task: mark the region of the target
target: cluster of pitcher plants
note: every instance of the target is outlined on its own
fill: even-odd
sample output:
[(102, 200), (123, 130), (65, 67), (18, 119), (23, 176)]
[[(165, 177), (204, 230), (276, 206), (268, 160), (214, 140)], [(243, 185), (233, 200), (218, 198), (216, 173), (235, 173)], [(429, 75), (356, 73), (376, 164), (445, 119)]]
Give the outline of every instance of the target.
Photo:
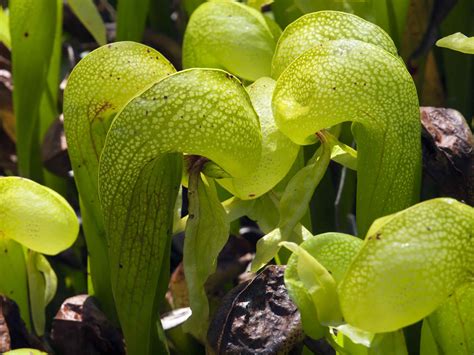
[[(257, 272), (269, 263), (286, 264), (285, 285), (300, 314), (305, 335), (314, 339), (324, 338), (341, 354), (407, 354), (403, 328), (422, 321), (420, 340), (422, 354), (466, 354), (474, 352), (474, 208), (452, 198), (437, 198), (419, 202), (422, 164), (420, 110), (416, 86), (390, 36), (380, 27), (353, 14), (336, 11), (311, 12), (295, 20), (282, 31), (276, 22), (255, 8), (235, 1), (205, 2), (192, 13), (184, 35), (182, 58), (184, 70), (179, 71), (157, 50), (137, 42), (121, 41), (104, 45), (86, 55), (70, 73), (64, 94), (64, 128), (79, 199), (81, 221), (88, 251), (89, 293), (94, 295), (108, 318), (121, 328), (128, 354), (159, 354), (169, 352), (159, 314), (169, 282), (171, 237), (184, 230), (183, 266), (192, 314), (182, 327), (204, 345), (212, 315), (204, 285), (215, 271), (219, 254), (227, 241), (232, 223), (245, 215), (256, 222), (265, 235), (259, 240), (250, 270)], [(44, 308), (55, 295), (57, 278), (44, 254), (54, 255), (72, 246), (79, 232), (79, 223), (74, 210), (53, 190), (21, 177), (1, 177), (0, 182), (0, 270), (8, 270), (0, 280), (0, 291), (17, 302), (26, 323), (41, 336), (45, 330)], [(354, 235), (335, 232), (313, 235), (307, 221), (308, 207), (332, 161), (357, 175)], [(472, 52), (472, 39), (457, 35), (440, 44), (468, 53)], [(188, 215), (181, 216), (183, 192), (187, 193)], [(11, 1), (11, 17), (22, 10), (18, 1)]]

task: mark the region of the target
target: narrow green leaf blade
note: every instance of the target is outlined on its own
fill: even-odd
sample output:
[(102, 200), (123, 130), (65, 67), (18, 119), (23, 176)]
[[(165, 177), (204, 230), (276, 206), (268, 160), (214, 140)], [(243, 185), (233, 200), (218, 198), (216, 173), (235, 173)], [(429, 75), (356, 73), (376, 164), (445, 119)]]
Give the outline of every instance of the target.
[(315, 154), (314, 162), (312, 162), (296, 173), (288, 184), (281, 199), (279, 208), (280, 214), (279, 228), (280, 228), (283, 240), (287, 240), (289, 236), (297, 224), (305, 214), (315, 190), (325, 173), (330, 161), (330, 148), (327, 143), (323, 143)]
[(53, 47), (57, 16), (56, 9), (56, 0), (46, 0), (42, 1), (32, 0), (13, 0), (9, 2), (10, 18), (10, 25), (12, 52), (12, 66), (15, 89), (13, 93), (14, 112), (16, 117), (17, 149), (19, 169), (21, 174), (26, 177), (33, 177), (37, 179), (41, 179), (39, 139), (37, 135), (38, 123), (38, 113), (40, 101), (46, 82), (47, 73)]
[[(61, 78), (60, 79), (62, 52), (63, 18), (63, 0), (56, 0), (56, 22), (53, 46), (46, 81), (46, 85), (41, 97), (38, 118), (38, 131), (40, 142), (43, 142), (45, 135), (53, 122), (59, 117), (58, 99), (60, 88), (59, 89)], [(64, 196), (68, 194), (66, 179), (58, 176), (52, 173), (43, 166), (44, 185), (54, 190)]]
[(99, 45), (105, 45), (107, 41), (106, 40), (106, 30), (105, 25), (100, 15), (96, 6), (92, 0), (67, 0), (69, 5), (74, 13), (79, 19), (81, 22), (91, 34)]
[(8, 11), (4, 9), (0, 5), (0, 42), (3, 43), (9, 50), (11, 47), (11, 39), (10, 34), (9, 19), (9, 15)]
[(117, 17), (117, 24), (116, 41), (132, 41), (141, 42), (145, 28), (149, 6), (149, 0), (118, 0)]
[(198, 174), (190, 175), (189, 193), (189, 216), (186, 231), (183, 256), (185, 277), (187, 284), (192, 315), (185, 325), (185, 329), (197, 336), (200, 340), (205, 341), (209, 322), (209, 306), (204, 286), (207, 279), (216, 269), (218, 255), (224, 246), (228, 238), (230, 225), (227, 219), (227, 215), (218, 198), (213, 181), (209, 179), (202, 180)]
[(44, 335), (46, 321), (45, 316), (46, 307), (55, 295), (57, 287), (57, 277), (46, 258), (42, 255), (32, 251), (29, 251), (27, 264), (29, 296), (31, 308), (31, 316), (36, 334), (40, 336)]
[(420, 355), (441, 355), (437, 344), (435, 340), (429, 324), (426, 318), (423, 322), (421, 331), (420, 348)]

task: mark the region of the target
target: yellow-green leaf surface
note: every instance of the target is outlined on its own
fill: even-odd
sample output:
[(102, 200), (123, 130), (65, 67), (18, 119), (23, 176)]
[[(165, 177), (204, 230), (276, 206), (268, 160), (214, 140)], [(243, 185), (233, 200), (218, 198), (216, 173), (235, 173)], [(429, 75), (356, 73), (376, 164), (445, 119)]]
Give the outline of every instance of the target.
[[(305, 250), (323, 266), (325, 267), (337, 283), (341, 281), (352, 260), (359, 250), (362, 243), (363, 242), (359, 239), (349, 235), (337, 233), (326, 233), (317, 236), (309, 238), (299, 246)], [(290, 257), (285, 274), (285, 283), (288, 289), (289, 294), (300, 310), (302, 318), (303, 327), (308, 335), (318, 338), (322, 336), (324, 331), (318, 320), (318, 309), (308, 292), (308, 288), (301, 279), (298, 272), (298, 262), (299, 258), (298, 254), (294, 254)], [(333, 300), (334, 304), (324, 305), (332, 309), (337, 303), (337, 296)]]
[(48, 353), (44, 352), (43, 352), (39, 350), (35, 349), (21, 348), (23, 349), (17, 349), (9, 351), (4, 353), (6, 355), (43, 355)]
[(297, 255), (296, 268), (298, 277), (310, 298), (317, 311), (318, 319), (323, 325), (337, 325), (343, 322), (341, 311), (338, 302), (338, 297), (336, 289), (336, 282), (328, 270), (322, 265), (310, 254), (303, 248), (292, 242), (282, 242), (281, 245), (287, 248)]
[[(259, 121), (247, 93), (240, 82), (233, 76), (223, 71), (210, 69), (193, 69), (173, 74), (158, 81), (129, 102), (115, 119), (109, 131), (100, 161), (99, 174), (100, 197), (109, 247), (112, 283), (117, 308), (129, 351), (134, 354), (147, 352), (149, 340), (147, 336), (157, 282), (156, 276), (162, 268), (164, 251), (169, 241), (172, 224), (173, 210), (181, 175), (178, 166), (166, 171), (165, 167), (177, 164), (181, 160), (169, 153), (180, 152), (207, 157), (232, 176), (241, 177), (248, 175), (257, 167), (261, 149), (261, 135)], [(170, 160), (167, 164), (156, 167), (165, 159)]]
[(74, 13), (79, 19), (81, 22), (91, 34), (99, 45), (102, 45), (106, 44), (106, 29), (103, 21), (100, 15), (96, 6), (92, 0), (66, 0)]
[(259, 197), (274, 187), (289, 171), (298, 153), (299, 146), (294, 143), (277, 128), (272, 114), (271, 103), (272, 96), (275, 85), (275, 81), (270, 78), (261, 78), (247, 88), (251, 100), (254, 108), (259, 117), (262, 134), (262, 155), (258, 166), (247, 178), (221, 179), (217, 180), (219, 183), (231, 192), (239, 196), (243, 199), (250, 199)]
[[(428, 326), (432, 334), (433, 339), (436, 345), (444, 354), (463, 355), (473, 354), (474, 350), (474, 285), (471, 279), (470, 282), (452, 293), (446, 301), (438, 309), (425, 319), (423, 327)], [(427, 351), (421, 355), (429, 355)]]
[(387, 51), (395, 55), (397, 54), (397, 50), (392, 40), (387, 33), (377, 26), (357, 16), (346, 13), (334, 11), (322, 11), (304, 15), (286, 27), (278, 42), (272, 64), (272, 77), (278, 78), (283, 71), (298, 57), (306, 51), (320, 44), (331, 40), (342, 39), (354, 39), (380, 46)]
[[(278, 252), (280, 248), (279, 244), (284, 240), (282, 236), (280, 228), (276, 228), (271, 231), (261, 238), (258, 241), (256, 246), (257, 250), (251, 266), (251, 272), (256, 272), (266, 265)], [(313, 236), (304, 226), (298, 223), (292, 232), (289, 239), (288, 236), (286, 239), (292, 242), (300, 243)]]
[(46, 307), (51, 301), (53, 299), (57, 289), (57, 278), (55, 273), (48, 261), (44, 256), (33, 251), (29, 251), (27, 265), (28, 279), (29, 295), (31, 310), (31, 316), (35, 330), (35, 333), (40, 336), (44, 336), (45, 324), (45, 313)]
[(198, 7), (193, 13), (186, 29), (183, 45), (183, 68), (201, 67), (220, 68), (247, 80), (253, 81), (265, 76), (270, 76), (272, 56), (278, 39), (275, 33), (269, 26), (263, 15), (258, 11), (248, 6), (235, 2), (221, 1), (223, 2), (207, 2)]
[(109, 267), (102, 213), (99, 205), (98, 186), (98, 171), (99, 159), (108, 129), (117, 112), (134, 96), (155, 81), (175, 71), (172, 65), (157, 51), (141, 44), (129, 42), (119, 42), (101, 47), (88, 55), (75, 67), (69, 78), (64, 97), (64, 122), (69, 154), (74, 172), (75, 181), (79, 191), (85, 236), (88, 248), (92, 280), (95, 293), (109, 317), (113, 318), (115, 309), (110, 287)]
[[(8, 238), (0, 230), (0, 271), (3, 275), (0, 279), (0, 293), (5, 295), (15, 301), (19, 307), (21, 317), (25, 322), (29, 329), (31, 325), (30, 320), (30, 311), (28, 295), (28, 284), (24, 248), (18, 243), (13, 240)], [(2, 224), (0, 220), (0, 227)]]
[(17, 177), (0, 177), (0, 235), (4, 238), (12, 239), (30, 249), (44, 254), (55, 255), (71, 246), (74, 242), (78, 234), (79, 226), (78, 220), (73, 210), (64, 199), (64, 198), (55, 192), (30, 180)]
[(352, 147), (348, 146), (341, 142), (335, 137), (325, 130), (324, 134), (329, 143), (331, 150), (331, 160), (332, 160), (352, 170), (357, 170), (357, 152)]
[(206, 292), (204, 286), (208, 278), (216, 269), (218, 256), (228, 239), (230, 226), (228, 221), (226, 212), (218, 199), (214, 183), (211, 179), (201, 179), (199, 172), (190, 175), (188, 198), (189, 198), (189, 216), (186, 228), (183, 259), (185, 276), (188, 289), (189, 300), (192, 311), (192, 315), (186, 324), (186, 329), (205, 343), (209, 322), (209, 307)]
[(247, 3), (247, 5), (252, 7), (260, 11), (261, 8), (266, 5), (269, 5), (275, 1), (273, 0), (248, 0)]
[(432, 333), (431, 329), (426, 319), (425, 319), (422, 324), (421, 332), (420, 345), (420, 355), (440, 355), (440, 350), (437, 345)]
[(8, 11), (4, 9), (0, 6), (0, 42), (3, 43), (9, 50), (11, 47), (11, 41), (9, 23), (9, 15)]
[(16, 119), (17, 147), (19, 170), (23, 176), (41, 179), (41, 174), (39, 140), (37, 133), (38, 126), (38, 114), (41, 96), (45, 87), (47, 74), (53, 48), (56, 27), (57, 13), (57, 0), (51, 0), (39, 1), (35, 0), (13, 0), (9, 2), (10, 18), (10, 27), (12, 51), (12, 71), (15, 89), (13, 93), (14, 110)]
[(471, 279), (474, 266), (474, 245), (471, 240), (474, 229), (474, 209), (455, 200), (439, 198), (421, 203), (396, 214), (382, 223), (376, 224), (369, 232), (359, 253), (353, 260), (339, 287), (339, 298), (343, 314), (347, 323), (362, 329), (374, 332), (389, 332), (411, 324), (427, 316), (445, 302), (455, 290)]
[(459, 32), (450, 35), (442, 38), (436, 42), (437, 47), (442, 47), (469, 54), (474, 54), (474, 37), (468, 37), (461, 33)]
[(297, 224), (303, 217), (308, 207), (315, 190), (325, 173), (330, 161), (330, 146), (324, 141), (321, 146), (316, 152), (312, 160), (303, 168), (296, 173), (289, 182), (281, 198), (279, 207), (280, 215), (279, 228), (280, 228), (283, 240), (287, 240), (289, 236)]
[(273, 110), (278, 127), (295, 142), (299, 144), (310, 144), (315, 142), (315, 132), (345, 121), (353, 121), (353, 132), (357, 141), (358, 161), (357, 220), (360, 233), (364, 235), (370, 225), (376, 218), (398, 211), (411, 205), (418, 199), (421, 163), (420, 127), (418, 101), (415, 87), (410, 75), (401, 61), (383, 48), (357, 40), (336, 40), (323, 43), (307, 51), (292, 62), (278, 79), (273, 98)]

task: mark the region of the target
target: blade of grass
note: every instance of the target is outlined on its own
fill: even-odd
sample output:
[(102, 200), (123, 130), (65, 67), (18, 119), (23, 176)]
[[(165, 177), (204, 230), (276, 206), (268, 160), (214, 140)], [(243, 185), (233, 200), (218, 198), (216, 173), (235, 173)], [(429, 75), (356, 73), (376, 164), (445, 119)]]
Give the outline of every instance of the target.
[(149, 0), (120, 0), (118, 3), (116, 41), (122, 41), (127, 40), (140, 42), (142, 38), (146, 23), (149, 6)]
[(68, 0), (68, 4), (74, 13), (94, 38), (99, 45), (103, 45), (106, 44), (106, 29), (101, 17), (99, 13), (97, 8), (92, 0)]
[(42, 1), (30, 0), (11, 0), (10, 5), (10, 26), (12, 46), (12, 60), (14, 84), (13, 99), (16, 118), (17, 140), (17, 150), (19, 170), (23, 176), (30, 177), (41, 180), (42, 176), (37, 131), (38, 112), (42, 93), (45, 87), (48, 69), (53, 49), (54, 37), (56, 26), (57, 15), (56, 0), (46, 0)]
[[(39, 110), (39, 138), (41, 143), (47, 131), (52, 122), (59, 116), (58, 107), (58, 101), (60, 77), (60, 72), (62, 48), (62, 28), (63, 4), (63, 0), (56, 0), (57, 18), (54, 38), (53, 49), (46, 81), (46, 86), (41, 98)], [(44, 184), (53, 189), (65, 197), (67, 191), (67, 184), (65, 180), (53, 174), (46, 169), (43, 169), (44, 180)]]

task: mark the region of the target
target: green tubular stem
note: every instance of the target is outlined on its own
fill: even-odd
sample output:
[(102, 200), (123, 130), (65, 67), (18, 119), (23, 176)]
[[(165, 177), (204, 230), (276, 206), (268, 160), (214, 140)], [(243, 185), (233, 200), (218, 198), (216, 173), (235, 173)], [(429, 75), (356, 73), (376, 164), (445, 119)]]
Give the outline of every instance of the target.
[(146, 46), (130, 42), (121, 42), (101, 47), (82, 60), (71, 73), (64, 95), (64, 122), (69, 154), (72, 164), (76, 183), (81, 199), (81, 210), (84, 217), (83, 222), (89, 253), (91, 274), (94, 292), (109, 317), (115, 319), (115, 309), (111, 289), (106, 240), (102, 214), (99, 203), (98, 190), (98, 169), (99, 159), (108, 129), (113, 118), (125, 103), (151, 83), (175, 71), (171, 64), (158, 52)]
[(323, 43), (307, 51), (295, 60), (282, 74), (277, 82), (273, 98), (273, 109), (277, 124), (281, 130), (298, 144), (314, 144), (314, 132), (335, 125), (344, 121), (354, 121), (353, 130), (358, 146), (358, 159), (357, 222), (360, 235), (364, 235), (371, 223), (377, 218), (406, 208), (417, 201), (419, 193), (421, 166), (421, 154), (419, 108), (416, 90), (409, 73), (399, 59), (378, 46), (356, 40), (337, 40)]
[(99, 169), (99, 190), (109, 248), (112, 286), (119, 316), (130, 355), (148, 353), (150, 340), (148, 331), (158, 282), (157, 277), (162, 266), (164, 251), (171, 234), (173, 211), (181, 177), (179, 152), (208, 157), (232, 176), (244, 176), (250, 174), (257, 165), (260, 158), (261, 136), (259, 121), (248, 96), (241, 83), (234, 77), (220, 70), (202, 69), (191, 69), (171, 75), (157, 82), (127, 103), (114, 120), (110, 128), (102, 154)]

